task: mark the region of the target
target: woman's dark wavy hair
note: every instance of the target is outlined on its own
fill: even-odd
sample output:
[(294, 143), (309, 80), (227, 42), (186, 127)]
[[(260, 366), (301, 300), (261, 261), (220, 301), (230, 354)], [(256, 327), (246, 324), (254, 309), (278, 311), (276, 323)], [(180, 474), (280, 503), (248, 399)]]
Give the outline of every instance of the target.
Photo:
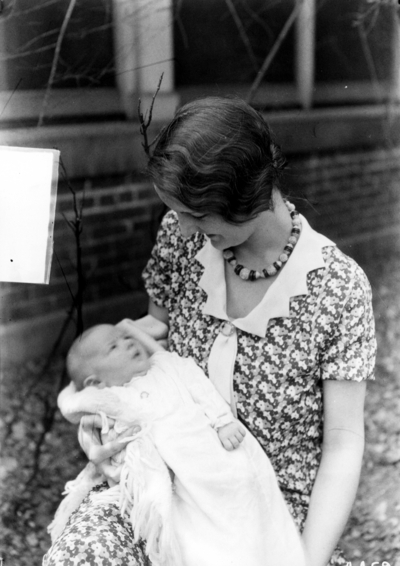
[(286, 162), (277, 144), (272, 140), (270, 130), (260, 113), (238, 98), (209, 97), (191, 102), (179, 109), (170, 124), (161, 131), (148, 165), (149, 173), (159, 191), (177, 200), (190, 209), (199, 213), (215, 213), (231, 223), (240, 223), (253, 218), (262, 211), (272, 208), (272, 187), (280, 187), (279, 179)]

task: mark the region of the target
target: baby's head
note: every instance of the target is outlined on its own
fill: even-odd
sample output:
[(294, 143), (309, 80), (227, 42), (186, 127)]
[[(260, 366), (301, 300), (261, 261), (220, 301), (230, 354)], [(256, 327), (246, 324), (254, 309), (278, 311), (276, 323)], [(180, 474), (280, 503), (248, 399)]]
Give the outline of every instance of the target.
[(147, 372), (150, 366), (149, 355), (143, 346), (123, 329), (109, 324), (102, 324), (90, 328), (75, 340), (70, 349), (67, 356), (67, 370), (70, 378), (75, 384), (78, 391), (92, 384), (99, 387), (122, 385), (128, 382), (136, 375)]

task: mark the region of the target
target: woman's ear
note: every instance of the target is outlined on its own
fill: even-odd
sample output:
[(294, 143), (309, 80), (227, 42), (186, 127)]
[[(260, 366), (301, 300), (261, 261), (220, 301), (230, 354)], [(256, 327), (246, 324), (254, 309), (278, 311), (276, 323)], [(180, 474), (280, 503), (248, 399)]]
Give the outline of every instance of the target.
[(95, 374), (92, 374), (84, 379), (83, 384), (83, 388), (85, 388), (91, 386), (98, 387), (102, 385), (103, 385), (101, 381), (97, 379)]

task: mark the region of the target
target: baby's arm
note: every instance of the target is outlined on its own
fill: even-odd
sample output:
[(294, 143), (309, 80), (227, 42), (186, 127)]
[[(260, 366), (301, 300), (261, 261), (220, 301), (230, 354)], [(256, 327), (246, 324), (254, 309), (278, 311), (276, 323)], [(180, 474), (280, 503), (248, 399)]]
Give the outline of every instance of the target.
[(194, 401), (200, 405), (210, 420), (212, 425), (216, 430), (221, 442), (225, 449), (232, 450), (238, 447), (242, 441), (246, 433), (246, 429), (234, 416), (229, 406), (219, 393), (200, 367), (195, 363), (193, 359), (180, 357), (176, 354), (172, 354), (175, 366), (179, 374), (184, 380), (186, 386)]
[(151, 356), (156, 352), (165, 350), (154, 338), (145, 332), (135, 324), (135, 321), (128, 319), (122, 319), (116, 326), (122, 329), (135, 339), (139, 341), (146, 349)]
[(226, 450), (234, 450), (240, 445), (243, 440), (246, 433), (246, 430), (242, 424), (238, 420), (234, 420), (234, 421), (221, 427), (217, 430), (219, 438), (222, 444)]

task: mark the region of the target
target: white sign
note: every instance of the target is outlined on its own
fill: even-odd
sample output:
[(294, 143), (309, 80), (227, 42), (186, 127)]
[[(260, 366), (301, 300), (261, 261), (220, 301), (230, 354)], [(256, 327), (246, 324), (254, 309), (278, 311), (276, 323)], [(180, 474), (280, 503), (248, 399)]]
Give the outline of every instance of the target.
[(36, 149), (0, 146), (0, 281), (49, 284), (53, 245), (53, 235), (58, 174), (59, 151), (48, 149)]

